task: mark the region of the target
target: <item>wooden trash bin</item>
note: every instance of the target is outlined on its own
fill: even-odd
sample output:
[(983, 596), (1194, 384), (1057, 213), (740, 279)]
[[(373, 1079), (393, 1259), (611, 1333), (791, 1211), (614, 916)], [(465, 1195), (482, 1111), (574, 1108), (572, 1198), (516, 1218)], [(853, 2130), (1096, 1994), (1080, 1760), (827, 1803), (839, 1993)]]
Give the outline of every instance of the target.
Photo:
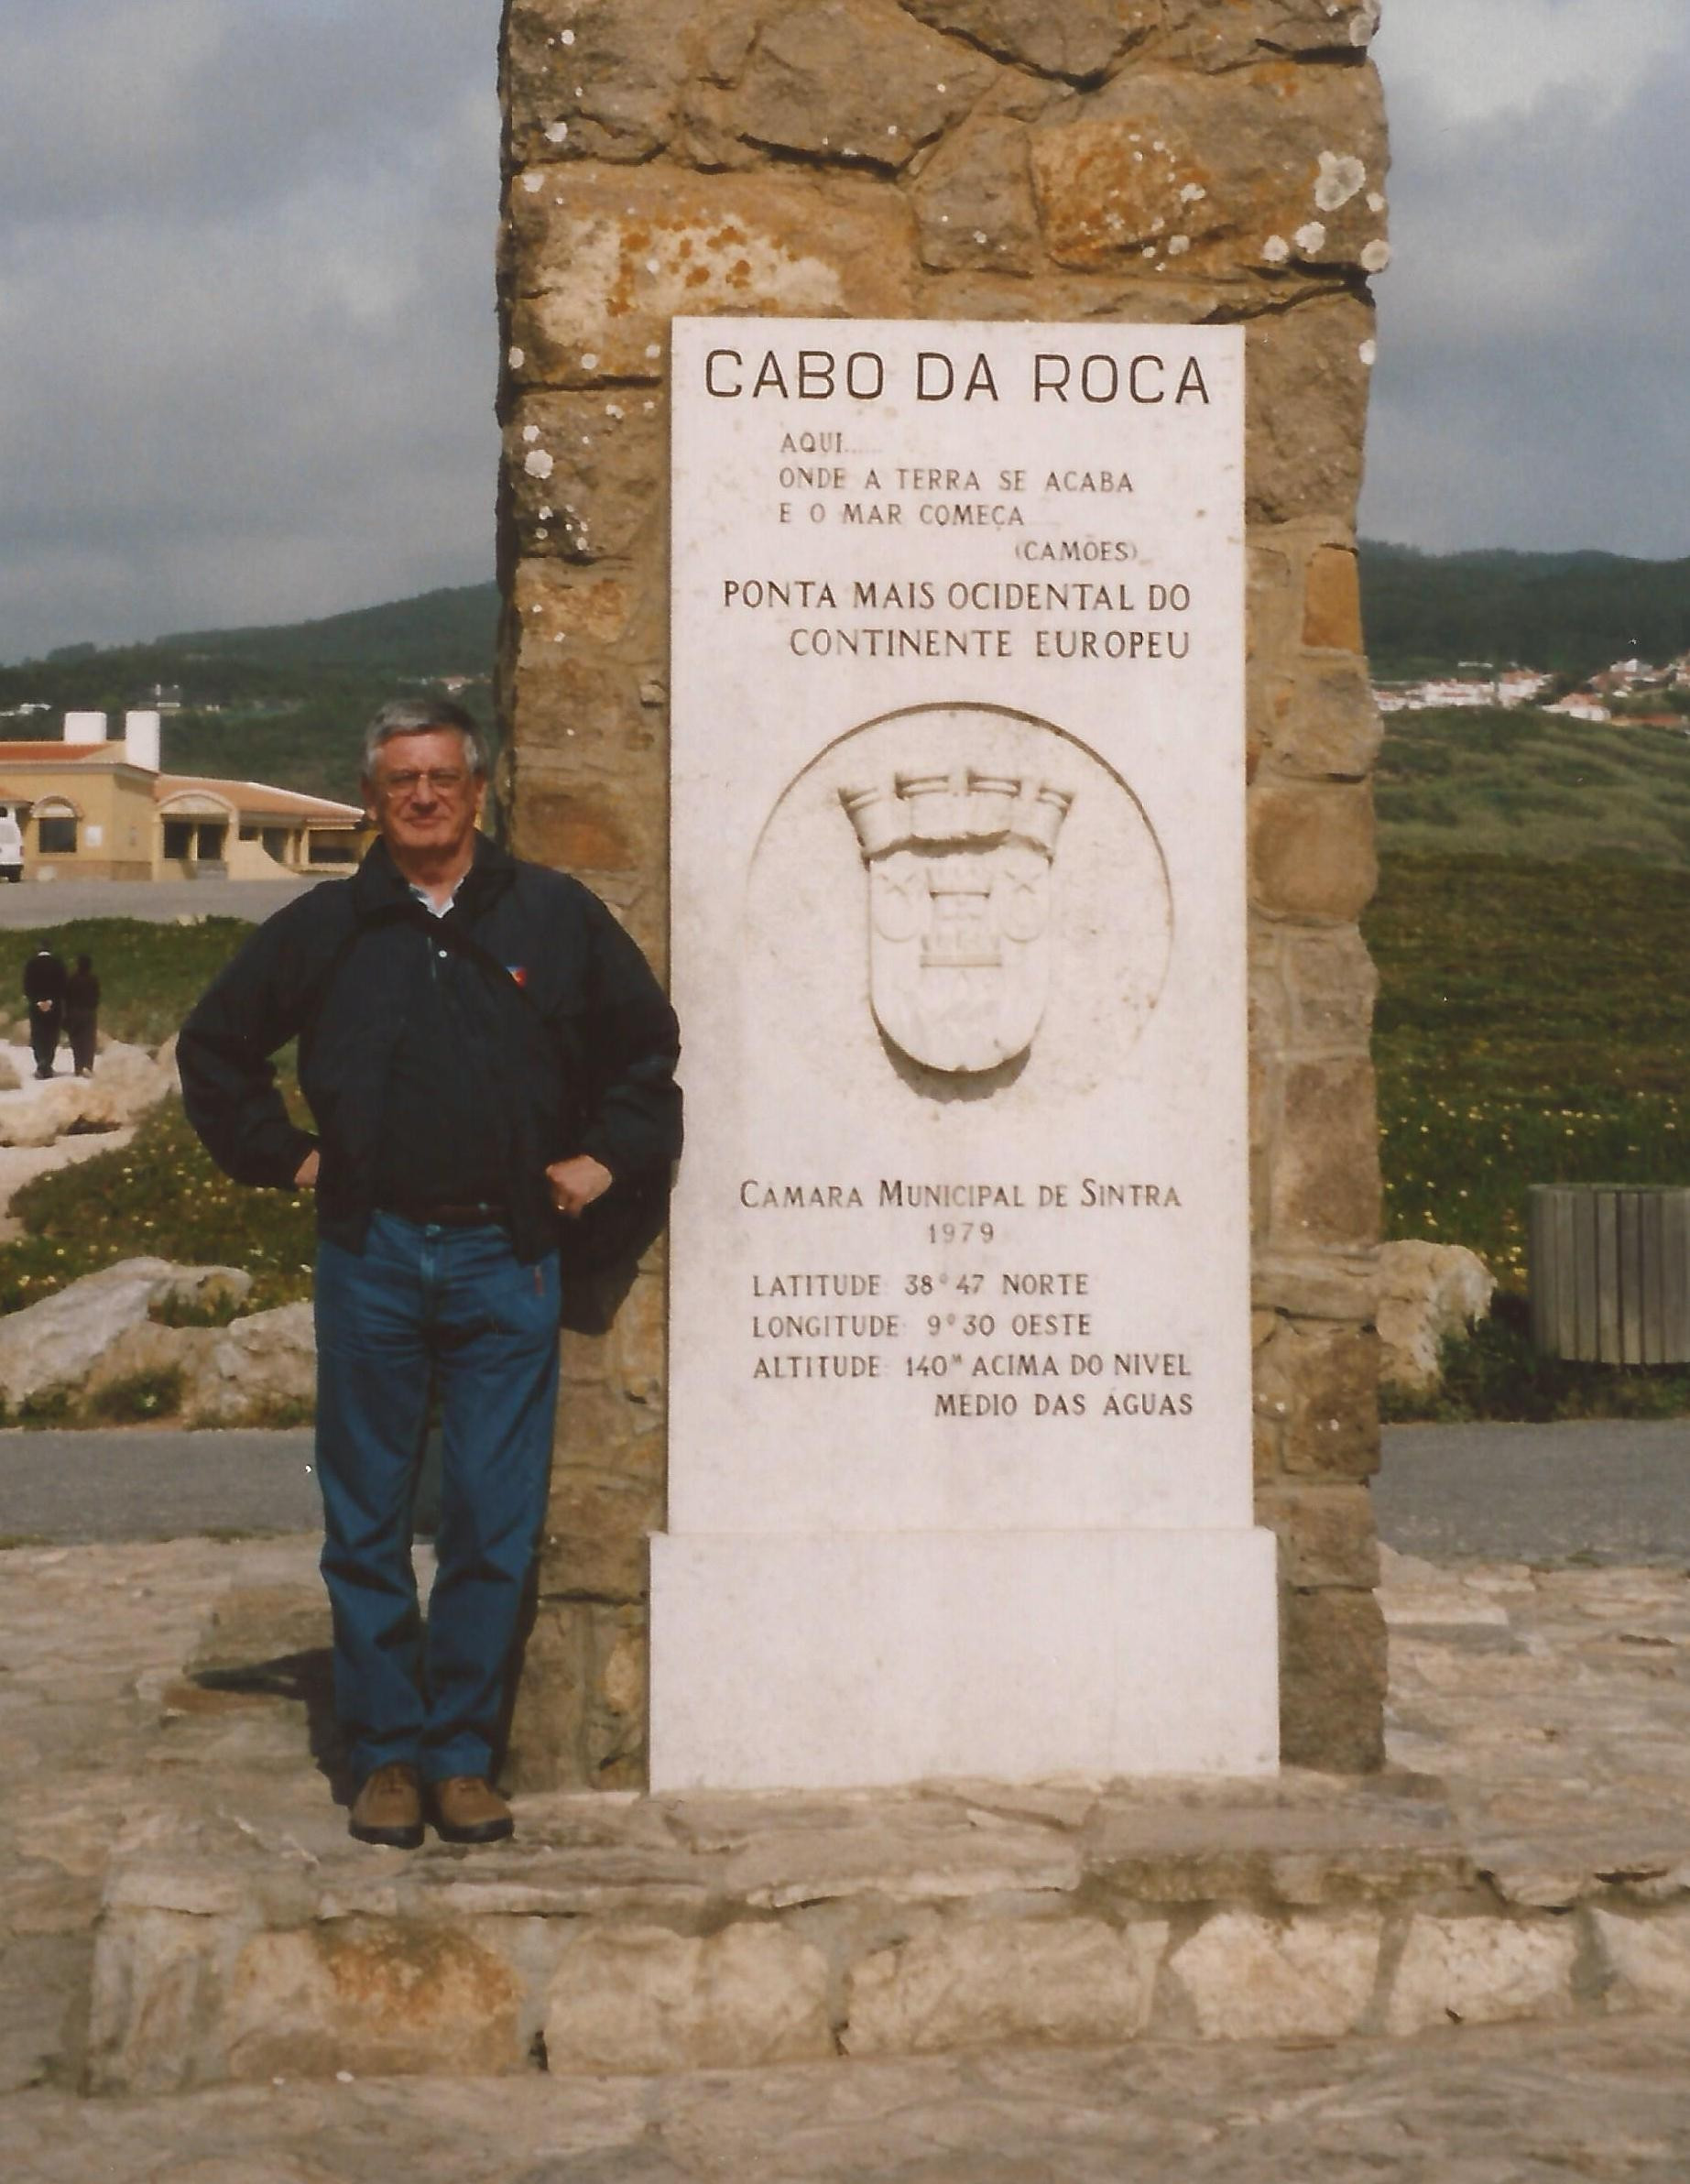
[(1527, 1213), (1527, 1260), (1532, 1340), (1540, 1353), (1565, 1360), (1632, 1366), (1690, 1362), (1690, 1187), (1664, 1185), (1552, 1185), (1530, 1186)]

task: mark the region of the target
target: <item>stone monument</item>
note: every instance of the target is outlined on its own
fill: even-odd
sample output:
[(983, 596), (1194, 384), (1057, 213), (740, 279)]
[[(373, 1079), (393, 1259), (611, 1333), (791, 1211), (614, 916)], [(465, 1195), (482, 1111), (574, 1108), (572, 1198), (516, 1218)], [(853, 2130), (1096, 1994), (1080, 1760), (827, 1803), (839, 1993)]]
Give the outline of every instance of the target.
[(692, 1135), (671, 1229), (670, 1519), (653, 1545), (652, 1785), (851, 1785), (939, 1775), (1261, 1772), (1278, 1752), (1274, 1539), (1251, 1516), (1243, 784), (1243, 341), (1237, 329), (678, 319), (671, 333), (673, 978), (688, 1032)]
[[(672, 1472), (663, 1283), (654, 1261), (607, 1340), (570, 1346), (560, 1456), (517, 1745), (524, 1778), (634, 1786), (647, 1778), (648, 1538), (657, 1536), (660, 1687), (667, 1604), (712, 1536), (747, 1556), (736, 1642), (761, 1665), (779, 1654), (794, 1579), (765, 1557), (776, 1532), (845, 1535), (839, 1498), (871, 1482), (890, 1538), (945, 1536), (961, 1512), (992, 1536), (1193, 1539), (1206, 1526), (1257, 1556), (1238, 1455), (1244, 1327), (1252, 1350), (1254, 1522), (1277, 1535), (1280, 1748), (1288, 1761), (1351, 1769), (1378, 1763), (1385, 1659), (1367, 1478), (1376, 1460), (1374, 1285), (1378, 1188), (1368, 1034), (1373, 979), (1354, 923), (1373, 885), (1368, 774), (1378, 737), (1361, 654), (1353, 528), (1373, 329), (1367, 280), (1387, 259), (1371, 0), (516, 0), (507, 10), (503, 697), (511, 736), (503, 790), (518, 849), (581, 871), (660, 958), (668, 924), (668, 742), (674, 706), (679, 847), (690, 891), (714, 855), (725, 893), (707, 929), (676, 928), (685, 980), (704, 941), (752, 934), (752, 953), (703, 968), (758, 989), (742, 1028), (758, 1063), (780, 1061), (787, 1130), (754, 1146), (695, 1135), (679, 1214)], [(1044, 471), (1158, 473), (1187, 355), (1200, 360), (1214, 460), (1242, 353), (1247, 650), (1242, 743), (1174, 765), (1177, 677), (1225, 705), (1225, 520), (1174, 565), (1037, 566), (965, 520), (899, 532), (889, 506), (1019, 506), (1030, 537), (1152, 540), (1138, 522), (1054, 516)], [(711, 480), (724, 442), (780, 398), (682, 388), (681, 360), (737, 351), (748, 388), (793, 344), (837, 357), (839, 422), (794, 394), (795, 432), (860, 434), (786, 460), (856, 482), (780, 485), (780, 446), (755, 449), (760, 524), (676, 625), (746, 710), (704, 725), (755, 769), (698, 782), (692, 694), (669, 653), (671, 405), (682, 461)], [(1228, 1016), (1237, 948), (1186, 953), (1194, 919), (1218, 937), (1238, 889), (1227, 830), (1243, 837), (1249, 945), (1248, 1054), (1216, 1047), (1177, 1164), (1147, 1129), (1169, 1117), (1163, 1043)], [(887, 450), (906, 471), (980, 469), (979, 486), (866, 485), (868, 355), (895, 352), (921, 429)], [(704, 1203), (723, 1182), (863, 1192), (865, 1205), (734, 1207), (713, 1296), (691, 1265)], [(863, 505), (867, 578), (904, 591), (758, 605), (720, 587), (823, 580), (846, 497)], [(1068, 357), (1072, 442), (1050, 462), (1026, 422), (1028, 355)], [(1191, 1419), (1127, 1416), (1106, 1460), (1103, 1403), (1156, 1377), (1114, 1362), (1170, 1355)], [(1023, 1717), (1096, 1703), (1061, 1646), (1004, 1698)], [(949, 595), (952, 584), (1130, 585), (1096, 612)], [(1128, 1099), (1105, 1158), (1106, 1087), (1061, 1082), (1090, 1010)], [(825, 1163), (812, 1134), (873, 1073), (882, 1138)], [(778, 1445), (819, 1392), (838, 1402), (873, 1476), (854, 1473), (845, 1438)], [(1031, 1193), (1031, 1204), (880, 1206), (898, 1182)], [(834, 1354), (878, 1362), (814, 1384), (743, 1374), (773, 1359)], [(748, 1284), (800, 1273), (878, 1275), (875, 1294), (787, 1297)], [(706, 1118), (725, 1027), (692, 1021), (685, 1074)], [(1247, 1678), (1270, 1654), (1251, 1576), (1227, 1673)], [(709, 1440), (693, 1434), (700, 1333), (723, 1343)], [(929, 1629), (880, 1633), (903, 1651), (963, 1616), (930, 1563)], [(983, 1314), (1090, 1320), (1086, 1332), (980, 1335)], [(721, 1435), (744, 1418), (749, 1491), (726, 1498)], [(1224, 1764), (1267, 1764), (1241, 1693)], [(1085, 922), (1106, 896), (1131, 936), (1108, 958)], [(1134, 357), (1163, 359), (1165, 404), (1131, 399)], [(1163, 632), (1164, 658), (1063, 650)], [(1089, 1278), (1065, 1296), (1005, 1293), (1022, 1273)], [(1248, 1076), (1248, 1193), (1227, 1132)], [(974, 1392), (1016, 1396), (1021, 1415), (936, 1408)], [(1140, 1203), (1041, 1205), (1092, 1180)], [(1131, 1271), (1146, 1238), (1163, 1239), (1160, 1285)], [(998, 1355), (1038, 1360), (1031, 1376), (972, 1370)], [(936, 1133), (954, 1131), (972, 1164), (939, 1163)], [(1215, 855), (1217, 894), (1192, 889), (1193, 861)], [(1003, 1218), (990, 1244), (942, 1225)], [(1193, 1284), (1192, 1239), (1220, 1255)], [(688, 442), (695, 399), (718, 422)], [(996, 406), (1008, 428), (963, 431)], [(1034, 1406), (1084, 1393), (1085, 1414)], [(933, 1300), (891, 1290), (932, 1276)]]

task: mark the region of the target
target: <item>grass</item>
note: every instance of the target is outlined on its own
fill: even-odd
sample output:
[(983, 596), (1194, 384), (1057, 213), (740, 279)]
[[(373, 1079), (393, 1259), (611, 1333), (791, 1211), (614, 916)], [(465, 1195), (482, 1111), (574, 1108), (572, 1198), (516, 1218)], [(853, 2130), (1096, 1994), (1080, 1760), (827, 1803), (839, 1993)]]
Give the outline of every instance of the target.
[(1690, 1007), (1679, 966), (1690, 901), (1690, 871), (1391, 851), (1385, 857), (1379, 892), (1364, 925), (1382, 977), (1374, 1047), (1379, 1079), (1387, 1236), (1466, 1244), (1484, 1257), (1505, 1289), (1524, 1289), (1524, 1192), (1532, 1182), (1690, 1183)]
[(1599, 861), (1664, 867), (1690, 864), (1690, 738), (1682, 730), (1585, 723), (1523, 708), (1511, 710), (1438, 709), (1389, 715), (1376, 783), (1381, 840), (1389, 857), (1400, 852)]
[(28, 956), (46, 945), (69, 966), (80, 953), (89, 955), (102, 985), (100, 1028), (114, 1040), (155, 1048), (176, 1031), (201, 992), (254, 929), (248, 922), (228, 917), (213, 917), (190, 924), (158, 924), (130, 919), (80, 919), (47, 928), (0, 931), (0, 991), (13, 998), (13, 1016), (22, 1039), (27, 1017), (21, 992), (22, 968)]
[(21, 1188), (12, 1203), (27, 1234), (0, 1248), (0, 1313), (32, 1304), (80, 1277), (126, 1258), (155, 1255), (182, 1263), (233, 1265), (253, 1272), (256, 1286), (243, 1309), (254, 1312), (310, 1297), (315, 1241), (312, 1205), (305, 1193), (246, 1189), (221, 1174), (201, 1146), (174, 1096), (148, 1113), (128, 1148), (99, 1153), (76, 1167), (50, 1172)]
[[(1524, 1192), (1531, 1182), (1690, 1182), (1690, 1005), (1678, 967), (1690, 915), (1690, 741), (1663, 731), (1597, 727), (1533, 713), (1392, 715), (1379, 773), (1382, 885), (1364, 924), (1382, 977), (1377, 1032), (1387, 1235), (1466, 1243), (1488, 1261), (1504, 1292), (1497, 1320), (1451, 1362), (1444, 1415), (1656, 1414), (1649, 1405), (1690, 1403), (1680, 1378), (1543, 1365), (1531, 1357), (1512, 1299), (1524, 1294)], [(314, 1245), (311, 1206), (302, 1194), (245, 1191), (214, 1170), (173, 1099), (147, 1117), (132, 1146), (37, 1180), (13, 1201), (27, 1234), (0, 1250), (0, 1312), (36, 1301), (81, 1274), (139, 1253), (248, 1268), (256, 1279), (249, 1310), (309, 1297)], [(115, 1035), (156, 1045), (251, 928), (225, 918), (187, 927), (88, 920), (41, 934), (0, 933), (0, 975), (16, 985), (24, 956), (41, 942), (92, 954), (110, 996), (102, 1019)]]
[(1382, 978), (1376, 1030), (1387, 1236), (1466, 1244), (1488, 1262), (1501, 1287), (1491, 1320), (1445, 1349), (1444, 1387), (1429, 1398), (1388, 1391), (1387, 1416), (1442, 1419), (1675, 1415), (1690, 1408), (1690, 1371), (1618, 1370), (1539, 1359), (1530, 1346), (1525, 1307), (1524, 1201), (1532, 1182), (1690, 1184), (1690, 1004), (1678, 966), (1690, 898), (1690, 741), (1674, 732), (1563, 721), (1542, 714), (1446, 711), (1390, 715), (1378, 780), (1382, 881), (1363, 925)]
[[(49, 1172), (19, 1189), (11, 1205), (26, 1234), (0, 1247), (0, 1314), (37, 1302), (75, 1279), (126, 1258), (153, 1254), (184, 1263), (235, 1265), (255, 1274), (255, 1290), (243, 1309), (258, 1310), (309, 1297), (315, 1240), (311, 1205), (306, 1194), (250, 1190), (231, 1182), (211, 1163), (173, 1096), (146, 1116), (129, 1147), (97, 1153), (74, 1167)], [(23, 959), (45, 942), (63, 956), (88, 952), (103, 979), (102, 1024), (116, 1038), (154, 1047), (175, 1031), (204, 987), (253, 930), (245, 920), (216, 918), (187, 925), (157, 925), (132, 920), (82, 920), (44, 930), (0, 933), (0, 977), (18, 985)], [(194, 1324), (218, 1324), (229, 1315), (215, 1305)], [(284, 1056), (283, 1091), (298, 1101)]]

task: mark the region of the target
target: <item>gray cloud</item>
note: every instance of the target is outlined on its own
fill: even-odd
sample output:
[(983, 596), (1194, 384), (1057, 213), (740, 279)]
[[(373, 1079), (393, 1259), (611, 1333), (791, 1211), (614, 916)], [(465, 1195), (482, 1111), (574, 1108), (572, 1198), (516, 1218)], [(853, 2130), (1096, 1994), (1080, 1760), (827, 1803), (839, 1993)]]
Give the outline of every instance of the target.
[[(493, 556), (497, 0), (0, 0), (0, 659), (84, 636), (112, 641), (187, 625), (294, 617), (485, 575)], [(1690, 14), (1678, 0), (1630, 0), (1623, 39), (1604, 0), (1390, 0), (1379, 49), (1392, 113), (1394, 265), (1379, 284), (1382, 326), (1364, 528), (1426, 546), (1594, 544), (1658, 554), (1690, 551), (1684, 492), (1690, 442), (1679, 389), (1690, 322), (1683, 202), (1690, 193)]]
[(291, 618), (441, 584), (480, 580), (490, 570), (496, 450), (493, 267), (497, 219), (496, 0), (61, 0), (51, 9), (0, 7), (10, 67), (0, 111), (0, 657), (14, 658), (78, 636), (110, 641), (186, 625)]
[(1679, 27), (1677, 48), (1599, 101), (1586, 89), (1551, 82), (1529, 103), (1455, 120), (1438, 96), (1435, 77), (1418, 72), (1399, 87), (1387, 71), (1395, 148), (1392, 268), (1379, 285), (1381, 330), (1362, 527), (1372, 534), (1442, 549), (1466, 545), (1587, 546), (1660, 556), (1690, 553), (1690, 428), (1682, 403), (1683, 362), (1690, 338), (1690, 257), (1681, 208), (1690, 195), (1690, 147), (1682, 124), (1690, 93), (1690, 22)]

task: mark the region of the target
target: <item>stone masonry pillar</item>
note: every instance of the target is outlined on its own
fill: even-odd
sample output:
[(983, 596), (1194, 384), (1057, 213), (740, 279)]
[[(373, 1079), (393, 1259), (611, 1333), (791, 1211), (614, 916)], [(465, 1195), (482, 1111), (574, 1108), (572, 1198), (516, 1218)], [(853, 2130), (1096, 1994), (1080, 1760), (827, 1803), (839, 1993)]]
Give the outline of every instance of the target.
[[(1283, 1753), (1288, 1763), (1353, 1771), (1379, 1764), (1386, 1659), (1368, 1479), (1378, 1461), (1373, 1267), (1379, 1208), (1369, 1029), (1375, 979), (1355, 923), (1375, 883), (1369, 772), (1379, 738), (1362, 651), (1354, 530), (1374, 324), (1367, 278), (1386, 265), (1383, 105), (1368, 49), (1379, 18), (1374, 0), (507, 0), (502, 72), (507, 124), (502, 292), (501, 700), (509, 735), (500, 789), (518, 853), (574, 870), (613, 904), (660, 966), (666, 926), (667, 364), (670, 318), (700, 312), (1245, 324), (1248, 337), (1252, 1138), (1258, 1510), (1281, 1538)], [(566, 1345), (564, 1407), (535, 1630), (514, 1735), (523, 1783), (638, 1786), (644, 1756), (646, 1538), (665, 1515), (662, 1271), (652, 1263), (606, 1340)]]

